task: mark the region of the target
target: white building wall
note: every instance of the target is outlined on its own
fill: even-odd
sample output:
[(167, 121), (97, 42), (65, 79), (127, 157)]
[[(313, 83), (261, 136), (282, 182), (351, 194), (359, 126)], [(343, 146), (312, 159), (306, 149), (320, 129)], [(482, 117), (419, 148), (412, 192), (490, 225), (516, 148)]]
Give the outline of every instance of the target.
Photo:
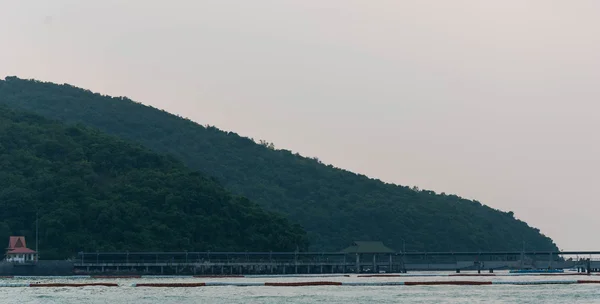
[(7, 254), (6, 261), (11, 262), (22, 263), (32, 261), (34, 261), (34, 254)]

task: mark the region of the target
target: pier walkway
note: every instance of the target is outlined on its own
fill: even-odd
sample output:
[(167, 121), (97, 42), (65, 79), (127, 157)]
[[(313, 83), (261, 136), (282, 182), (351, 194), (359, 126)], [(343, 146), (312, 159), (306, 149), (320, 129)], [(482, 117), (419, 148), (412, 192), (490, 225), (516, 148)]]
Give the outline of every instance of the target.
[(600, 271), (600, 251), (538, 252), (511, 252), (388, 252), (384, 253), (376, 252), (349, 253), (345, 252), (80, 252), (74, 263), (76, 273), (123, 273), (146, 274), (183, 274), (204, 275), (281, 274), (378, 273), (400, 273), (409, 271), (446, 270), (454, 271), (473, 270), (492, 272), (496, 270), (515, 269), (545, 269), (552, 268), (569, 269), (574, 268), (584, 271)]

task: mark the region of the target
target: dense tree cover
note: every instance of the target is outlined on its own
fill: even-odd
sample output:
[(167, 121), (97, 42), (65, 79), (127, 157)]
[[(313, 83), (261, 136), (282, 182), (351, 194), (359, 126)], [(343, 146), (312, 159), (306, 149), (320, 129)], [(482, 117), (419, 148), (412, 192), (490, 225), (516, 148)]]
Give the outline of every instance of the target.
[(108, 97), (68, 85), (59, 85), (10, 77), (0, 84), (0, 101), (13, 107), (30, 110), (45, 116), (72, 123), (82, 123), (123, 138), (135, 141), (157, 151), (168, 152), (184, 161), (187, 165), (217, 178), (231, 191), (246, 196), (269, 209), (281, 212), (303, 225), (308, 232), (313, 250), (339, 250), (354, 240), (380, 240), (399, 251), (406, 244), (406, 250), (508, 250), (521, 249), (524, 241), (528, 249), (542, 250), (557, 249), (552, 240), (513, 216), (512, 212), (505, 213), (457, 196), (441, 194), (387, 183), (320, 163), (317, 159), (306, 158), (285, 150), (277, 150), (266, 142), (256, 143), (250, 139), (209, 126), (202, 126), (191, 121), (122, 97)]
[(41, 258), (66, 258), (80, 251), (148, 251), (234, 251), (289, 251), (307, 249), (307, 235), (300, 226), (291, 224), (283, 217), (264, 210), (247, 199), (231, 195), (215, 181), (189, 169), (172, 157), (164, 156), (87, 127), (62, 125), (37, 115), (14, 112), (0, 105), (0, 240), (8, 240), (8, 235), (26, 235), (32, 248), (34, 243), (36, 211), (38, 213)]

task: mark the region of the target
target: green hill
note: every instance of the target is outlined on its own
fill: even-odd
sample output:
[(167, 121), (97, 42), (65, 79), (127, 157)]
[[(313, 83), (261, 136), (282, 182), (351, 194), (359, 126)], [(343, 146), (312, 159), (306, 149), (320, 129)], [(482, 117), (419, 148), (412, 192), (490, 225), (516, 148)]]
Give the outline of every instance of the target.
[(302, 225), (308, 232), (313, 250), (339, 250), (354, 240), (380, 240), (399, 251), (405, 242), (407, 250), (508, 250), (521, 249), (525, 240), (528, 249), (545, 250), (556, 249), (555, 244), (538, 230), (515, 218), (511, 212), (504, 213), (481, 204), (452, 195), (439, 194), (386, 183), (324, 164), (315, 159), (306, 158), (285, 150), (275, 150), (270, 144), (260, 144), (231, 132), (222, 131), (214, 127), (205, 127), (183, 118), (132, 101), (126, 98), (105, 96), (68, 85), (59, 85), (8, 77), (0, 85), (0, 101), (13, 107), (29, 110), (51, 118), (71, 123), (82, 123), (120, 137), (138, 142), (155, 151), (168, 152), (184, 161), (187, 165), (217, 178), (231, 191), (245, 196), (270, 210), (281, 212)]
[(254, 250), (261, 251), (307, 249), (306, 233), (298, 225), (291, 225), (285, 218), (265, 211), (245, 198), (232, 196), (216, 182), (186, 168), (181, 162), (104, 134), (97, 130), (78, 126), (66, 126), (36, 115), (14, 112), (0, 105), (0, 240), (7, 240), (9, 235), (24, 235), (34, 239), (36, 212), (39, 216), (41, 258), (47, 259), (68, 257), (81, 250), (120, 251), (143, 251), (147, 250), (166, 251), (234, 251)]

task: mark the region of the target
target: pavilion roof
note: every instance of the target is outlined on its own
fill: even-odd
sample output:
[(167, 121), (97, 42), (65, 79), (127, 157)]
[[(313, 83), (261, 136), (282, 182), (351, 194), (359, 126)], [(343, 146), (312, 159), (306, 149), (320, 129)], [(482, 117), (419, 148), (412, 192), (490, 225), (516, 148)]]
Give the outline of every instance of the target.
[(351, 246), (350, 246), (341, 251), (347, 253), (394, 253), (394, 250), (386, 246), (380, 241), (354, 241)]

